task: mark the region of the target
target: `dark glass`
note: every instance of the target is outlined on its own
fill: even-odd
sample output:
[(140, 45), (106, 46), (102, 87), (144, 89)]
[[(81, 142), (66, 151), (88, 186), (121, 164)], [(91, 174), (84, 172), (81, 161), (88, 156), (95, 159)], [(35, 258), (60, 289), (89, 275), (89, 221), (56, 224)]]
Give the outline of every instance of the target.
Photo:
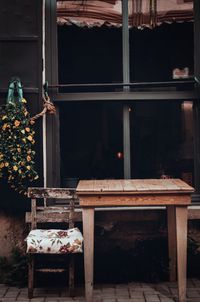
[(61, 161), (61, 178), (66, 180), (66, 178), (96, 179), (119, 178), (123, 178), (123, 159), (122, 106), (118, 103), (106, 103), (108, 104), (90, 102), (86, 103), (69, 103), (60, 105), (60, 139)]
[[(121, 28), (108, 27), (104, 26), (99, 28), (98, 27), (90, 28), (85, 27), (83, 28), (73, 25), (75, 26), (58, 26), (58, 52), (59, 74), (59, 84), (82, 83), (105, 83), (122, 82), (122, 57)], [(64, 88), (60, 91), (65, 92)]]
[(194, 58), (193, 54), (194, 50), (193, 39), (193, 22), (184, 22), (186, 23), (163, 24), (153, 29), (149, 29), (147, 28), (142, 30), (134, 28), (130, 29), (130, 75), (131, 81), (141, 82), (162, 81), (173, 81), (173, 71), (175, 68), (184, 69), (185, 67), (189, 68), (189, 77), (193, 76), (194, 70)]
[(133, 178), (160, 178), (164, 177), (181, 178), (187, 181), (189, 178), (192, 185), (193, 173), (193, 125), (192, 102), (171, 102), (155, 101), (147, 102), (141, 101), (130, 104), (131, 144), (131, 170)]

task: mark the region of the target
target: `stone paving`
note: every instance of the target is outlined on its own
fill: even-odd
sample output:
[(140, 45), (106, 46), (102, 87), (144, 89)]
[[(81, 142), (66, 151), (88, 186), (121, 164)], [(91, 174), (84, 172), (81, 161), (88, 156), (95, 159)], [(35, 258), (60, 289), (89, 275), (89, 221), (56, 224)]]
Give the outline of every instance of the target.
[[(112, 284), (96, 285), (94, 291), (94, 302), (172, 302), (177, 301), (177, 284), (175, 283), (166, 282), (154, 284), (144, 283), (140, 283), (132, 282), (134, 283), (120, 284)], [(81, 302), (85, 301), (84, 296), (84, 291), (83, 287), (77, 287), (76, 292), (76, 297), (70, 298), (65, 290), (61, 289), (49, 288), (34, 288), (34, 299), (29, 300), (27, 296), (27, 288), (21, 288), (9, 287), (3, 284), (0, 284), (0, 302), (15, 302), (13, 301), (30, 302), (32, 301), (37, 302), (65, 302), (79, 301)], [(187, 283), (187, 302), (200, 302), (200, 280), (196, 279), (189, 279)]]

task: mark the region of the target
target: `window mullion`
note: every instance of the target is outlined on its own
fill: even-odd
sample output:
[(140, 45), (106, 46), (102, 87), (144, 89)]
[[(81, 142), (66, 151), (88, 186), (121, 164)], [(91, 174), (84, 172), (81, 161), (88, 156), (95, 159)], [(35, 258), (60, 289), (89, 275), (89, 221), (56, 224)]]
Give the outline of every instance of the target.
[[(128, 9), (128, 1), (126, 0), (122, 2), (122, 40), (123, 58), (122, 63), (123, 61), (123, 83), (129, 83), (130, 81), (130, 68), (129, 47), (129, 30)], [(130, 157), (130, 124), (129, 107), (126, 103), (123, 107), (123, 137), (124, 159), (124, 178), (127, 179), (131, 178)], [(123, 90), (127, 92), (130, 88), (124, 85)]]

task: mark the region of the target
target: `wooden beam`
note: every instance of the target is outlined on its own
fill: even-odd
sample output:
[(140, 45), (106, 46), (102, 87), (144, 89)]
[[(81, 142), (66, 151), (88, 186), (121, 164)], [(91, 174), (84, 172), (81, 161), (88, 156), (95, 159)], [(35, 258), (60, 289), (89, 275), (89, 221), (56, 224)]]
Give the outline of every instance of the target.
[(29, 187), (28, 190), (28, 197), (31, 198), (49, 198), (66, 199), (70, 199), (74, 197), (75, 197), (75, 189), (65, 188), (47, 188), (33, 187)]
[[(141, 210), (135, 209), (129, 209), (111, 210), (99, 209), (95, 211), (95, 215), (96, 219), (94, 220), (98, 223), (100, 222), (102, 223), (107, 221), (118, 222), (125, 222), (132, 221), (136, 222), (147, 221), (164, 221), (166, 214), (166, 209), (146, 209)], [(54, 221), (60, 223), (66, 222), (66, 212), (59, 213), (59, 219), (57, 213), (53, 213), (52, 211), (41, 212), (37, 214), (37, 221), (41, 223), (46, 223)], [(188, 208), (188, 220), (200, 220), (200, 208), (196, 209)], [(74, 212), (74, 222), (82, 222), (82, 213), (80, 209)], [(26, 212), (25, 219), (26, 223), (31, 223), (31, 212)]]

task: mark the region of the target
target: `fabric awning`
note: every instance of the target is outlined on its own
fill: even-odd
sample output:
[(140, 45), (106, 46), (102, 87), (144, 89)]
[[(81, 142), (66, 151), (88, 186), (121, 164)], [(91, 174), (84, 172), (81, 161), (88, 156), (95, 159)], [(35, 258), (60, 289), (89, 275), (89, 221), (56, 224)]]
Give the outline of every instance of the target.
[[(57, 21), (60, 26), (65, 24), (69, 25), (74, 24), (81, 27), (85, 26), (90, 27), (98, 26), (99, 27), (103, 25), (119, 27), (122, 25), (122, 17), (121, 0), (104, 0), (100, 1), (96, 0), (74, 0), (70, 1), (57, 1)], [(182, 22), (189, 21), (193, 21), (193, 0), (129, 0), (129, 23), (130, 27), (135, 27), (142, 28), (146, 27), (153, 28), (164, 23)]]

